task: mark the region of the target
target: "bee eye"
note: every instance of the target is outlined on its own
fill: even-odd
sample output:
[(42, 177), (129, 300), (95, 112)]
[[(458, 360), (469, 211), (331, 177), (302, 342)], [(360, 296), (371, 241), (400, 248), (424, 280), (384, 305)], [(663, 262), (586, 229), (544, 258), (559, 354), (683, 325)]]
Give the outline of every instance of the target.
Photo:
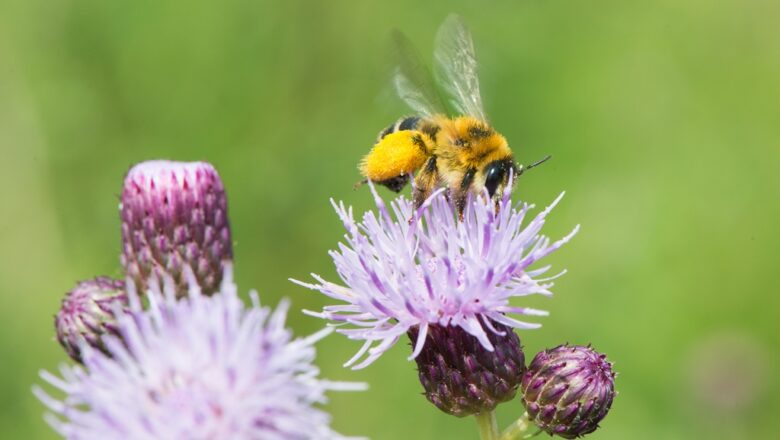
[(491, 198), (493, 197), (500, 183), (504, 180), (506, 173), (506, 168), (504, 162), (496, 161), (487, 165), (484, 172), (485, 176), (485, 185)]

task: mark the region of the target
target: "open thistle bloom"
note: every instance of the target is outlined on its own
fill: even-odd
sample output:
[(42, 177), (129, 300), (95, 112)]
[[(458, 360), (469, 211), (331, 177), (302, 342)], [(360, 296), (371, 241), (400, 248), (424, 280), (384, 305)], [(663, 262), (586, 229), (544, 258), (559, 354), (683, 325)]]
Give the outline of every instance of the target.
[(612, 370), (612, 364), (606, 360), (606, 356), (597, 352), (590, 347), (562, 345), (552, 349), (539, 352), (532, 361), (522, 380), (523, 402), (527, 410), (529, 419), (545, 432), (570, 439), (576, 438), (592, 432), (598, 428), (598, 423), (608, 414), (615, 394), (614, 385), (615, 374)]
[(55, 326), (57, 338), (69, 356), (77, 362), (81, 362), (81, 346), (85, 343), (96, 349), (106, 352), (101, 337), (106, 334), (117, 334), (116, 319), (116, 311), (126, 311), (128, 307), (128, 300), (125, 290), (125, 282), (105, 277), (97, 277), (90, 280), (79, 282), (64, 298), (60, 309), (55, 317)]
[[(540, 325), (516, 320), (508, 315), (546, 315), (543, 311), (512, 306), (509, 299), (535, 294), (551, 295), (552, 278), (538, 279), (549, 267), (530, 269), (532, 265), (567, 242), (576, 231), (554, 243), (539, 233), (547, 215), (560, 198), (523, 226), (530, 205), (512, 206), (508, 194), (496, 203), (477, 196), (469, 200), (460, 222), (455, 209), (442, 191), (435, 193), (417, 210), (403, 197), (396, 198), (388, 209), (372, 187), (378, 212), (369, 211), (356, 223), (351, 208), (333, 203), (347, 230), (345, 241), (331, 255), (344, 285), (329, 282), (316, 275), (317, 284), (297, 283), (320, 292), (342, 303), (309, 314), (349, 326), (336, 330), (352, 339), (365, 341), (361, 349), (346, 365), (361, 368), (369, 365), (407, 333), (413, 342), (412, 358), (417, 359), (421, 381), (429, 400), (448, 413), (461, 416), (492, 409), (497, 403), (514, 397), (525, 367), (519, 340), (512, 329), (536, 328)], [(491, 356), (495, 362), (482, 362)]]
[(314, 406), (325, 401), (326, 390), (360, 389), (360, 384), (333, 383), (318, 378), (319, 370), (312, 364), (316, 353), (313, 344), (328, 332), (324, 331), (303, 339), (294, 339), (284, 324), (288, 305), (285, 301), (273, 311), (258, 305), (257, 294), (252, 294), (253, 305), (247, 309), (237, 296), (228, 265), (220, 292), (210, 297), (202, 296), (196, 283), (190, 284), (189, 298), (176, 301), (173, 282), (169, 279), (162, 294), (153, 286), (149, 295), (149, 308), (144, 312), (132, 286), (128, 284), (131, 312), (118, 316), (118, 335), (102, 338), (111, 356), (83, 344), (84, 366), (62, 366), (61, 378), (43, 370), (41, 374), (44, 380), (66, 394), (60, 401), (36, 386), (33, 393), (52, 411), (46, 419), (66, 439), (214, 439), (304, 439), (337, 437), (329, 428), (329, 415)]
[(121, 261), (126, 273), (136, 284), (141, 292), (145, 292), (148, 287), (147, 282), (153, 275), (160, 279), (170, 275), (176, 281), (178, 296), (186, 296), (187, 286), (183, 275), (185, 266), (191, 267), (204, 294), (211, 294), (219, 288), (224, 264), (232, 259), (232, 247), (230, 229), (227, 214), (227, 199), (223, 185), (217, 172), (211, 164), (200, 162), (187, 163), (158, 160), (139, 163), (130, 169), (125, 179), (121, 197), (120, 214), (122, 222), (122, 252)]

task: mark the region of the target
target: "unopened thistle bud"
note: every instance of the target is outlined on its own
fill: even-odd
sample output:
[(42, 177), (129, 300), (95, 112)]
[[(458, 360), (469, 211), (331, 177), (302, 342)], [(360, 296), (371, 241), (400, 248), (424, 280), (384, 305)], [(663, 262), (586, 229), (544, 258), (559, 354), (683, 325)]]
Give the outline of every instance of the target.
[(55, 318), (55, 327), (58, 340), (69, 356), (77, 362), (81, 362), (81, 346), (84, 342), (101, 351), (106, 351), (101, 339), (104, 334), (117, 334), (115, 311), (120, 310), (124, 311), (128, 310), (128, 300), (124, 287), (124, 282), (105, 277), (98, 277), (94, 279), (80, 282), (64, 298), (60, 309)]
[(176, 284), (177, 296), (184, 296), (187, 291), (186, 267), (191, 268), (203, 293), (212, 294), (218, 289), (223, 276), (225, 262), (232, 260), (232, 247), (225, 190), (218, 174), (212, 165), (202, 162), (187, 163), (166, 161), (147, 161), (139, 164), (130, 169), (125, 179), (120, 208), (122, 224), (123, 252), (121, 258), (127, 276), (133, 280), (138, 290), (142, 292), (148, 290), (150, 277), (160, 279), (170, 276)]
[[(493, 326), (498, 333), (486, 329), (485, 333), (493, 346), (493, 351), (488, 351), (477, 338), (458, 326), (429, 325), (425, 345), (415, 359), (418, 367), (419, 378), (428, 400), (441, 410), (449, 414), (461, 417), (493, 410), (500, 403), (510, 400), (515, 396), (525, 369), (525, 361), (519, 337), (513, 332), (512, 328), (493, 322)], [(412, 327), (408, 333), (413, 345), (416, 345), (419, 331), (417, 327)]]
[(570, 439), (576, 438), (592, 432), (598, 427), (598, 423), (606, 416), (610, 408), (615, 394), (614, 383), (615, 374), (612, 370), (612, 364), (606, 360), (606, 356), (584, 346), (561, 345), (555, 348), (538, 353), (529, 366), (522, 380), (523, 401), (530, 420), (547, 433)]

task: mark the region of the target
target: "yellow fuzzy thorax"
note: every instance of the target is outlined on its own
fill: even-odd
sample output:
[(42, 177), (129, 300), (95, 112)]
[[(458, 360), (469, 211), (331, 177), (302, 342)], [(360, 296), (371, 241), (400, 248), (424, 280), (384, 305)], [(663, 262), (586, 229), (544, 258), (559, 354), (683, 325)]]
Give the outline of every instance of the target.
[(471, 167), (478, 168), (495, 160), (501, 160), (511, 156), (511, 151), (505, 138), (484, 121), (468, 116), (462, 116), (453, 119), (437, 118), (437, 122), (441, 128), (437, 141), (436, 153), (447, 158), (451, 161), (455, 161), (459, 167)]
[(383, 181), (405, 174), (411, 174), (422, 166), (429, 154), (428, 146), (432, 145), (432, 141), (426, 134), (415, 131), (404, 130), (391, 133), (382, 138), (363, 159), (359, 167), (362, 175), (373, 181)]

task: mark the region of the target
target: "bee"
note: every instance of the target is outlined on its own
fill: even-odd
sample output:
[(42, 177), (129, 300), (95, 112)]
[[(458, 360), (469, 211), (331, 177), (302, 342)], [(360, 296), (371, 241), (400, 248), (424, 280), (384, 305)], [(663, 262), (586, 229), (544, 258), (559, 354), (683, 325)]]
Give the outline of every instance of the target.
[[(469, 193), (482, 194), (487, 191), (488, 196), (495, 200), (500, 199), (506, 191), (510, 191), (510, 174), (517, 177), (525, 171), (545, 161), (548, 157), (530, 166), (524, 167), (516, 163), (506, 138), (495, 130), (488, 121), (483, 108), (473, 41), (470, 32), (460, 17), (451, 14), (438, 30), (435, 41), (433, 77), (409, 40), (399, 32), (392, 34), (399, 61), (394, 77), (394, 84), (397, 94), (417, 114), (401, 118), (380, 132), (375, 144), (358, 166), (364, 178), (359, 184), (369, 181), (399, 193), (414, 176), (413, 204), (417, 209), (438, 186), (448, 188), (450, 196), (461, 216)], [(445, 94), (453, 116), (449, 116), (444, 102), (437, 90), (437, 84)]]

